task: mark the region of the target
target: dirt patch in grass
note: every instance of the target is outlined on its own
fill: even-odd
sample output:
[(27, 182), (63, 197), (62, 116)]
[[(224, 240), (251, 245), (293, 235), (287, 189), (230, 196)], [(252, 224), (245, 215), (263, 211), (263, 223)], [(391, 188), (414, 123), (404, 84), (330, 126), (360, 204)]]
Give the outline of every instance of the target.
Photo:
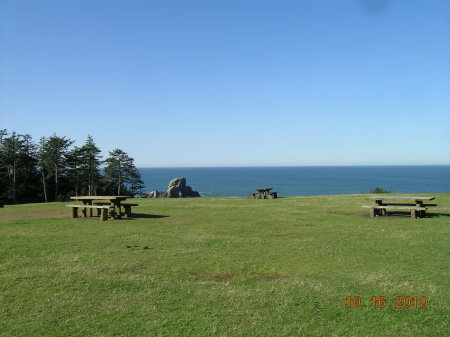
[(263, 275), (258, 275), (250, 278), (249, 280), (254, 281), (265, 281), (272, 282), (286, 278), (286, 277), (280, 274), (261, 274)]
[(70, 217), (67, 210), (58, 210), (54, 211), (43, 211), (31, 212), (23, 213), (7, 214), (1, 215), (0, 213), (0, 221), (9, 220), (23, 219), (34, 218), (66, 218)]

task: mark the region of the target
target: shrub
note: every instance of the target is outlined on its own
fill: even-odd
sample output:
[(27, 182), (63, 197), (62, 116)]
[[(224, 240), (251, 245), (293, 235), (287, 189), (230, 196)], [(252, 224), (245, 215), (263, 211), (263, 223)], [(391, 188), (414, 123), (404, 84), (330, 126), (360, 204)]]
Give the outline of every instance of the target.
[(376, 194), (388, 193), (392, 193), (392, 191), (388, 190), (386, 190), (380, 187), (377, 187), (369, 191), (369, 193)]

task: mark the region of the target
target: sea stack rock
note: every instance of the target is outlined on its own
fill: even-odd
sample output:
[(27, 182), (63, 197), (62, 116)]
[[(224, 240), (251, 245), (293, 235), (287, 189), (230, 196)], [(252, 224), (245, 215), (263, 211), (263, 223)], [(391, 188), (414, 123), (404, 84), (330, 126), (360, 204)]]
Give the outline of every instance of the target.
[(168, 185), (167, 193), (167, 197), (171, 198), (186, 197), (200, 197), (200, 195), (197, 191), (193, 191), (191, 187), (186, 185), (186, 179), (183, 177), (179, 178), (175, 178), (170, 181)]
[(157, 190), (149, 193), (143, 196), (147, 198), (170, 198), (191, 197), (201, 197), (198, 191), (193, 191), (191, 187), (186, 185), (186, 179), (183, 177), (180, 178), (174, 178), (169, 182), (167, 192), (162, 192)]

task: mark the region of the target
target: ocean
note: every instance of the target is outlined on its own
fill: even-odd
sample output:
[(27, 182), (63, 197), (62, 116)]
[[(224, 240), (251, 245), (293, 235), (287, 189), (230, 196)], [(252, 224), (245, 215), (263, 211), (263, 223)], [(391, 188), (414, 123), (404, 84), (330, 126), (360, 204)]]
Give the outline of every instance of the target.
[(266, 187), (271, 187), (281, 196), (303, 196), (368, 193), (372, 189), (379, 187), (397, 193), (450, 193), (450, 166), (350, 166), (290, 167), (224, 167), (202, 168), (138, 168), (146, 187), (144, 191), (149, 192), (154, 190), (165, 191), (170, 180), (176, 177), (185, 177), (188, 185), (205, 197), (246, 197), (257, 188)]

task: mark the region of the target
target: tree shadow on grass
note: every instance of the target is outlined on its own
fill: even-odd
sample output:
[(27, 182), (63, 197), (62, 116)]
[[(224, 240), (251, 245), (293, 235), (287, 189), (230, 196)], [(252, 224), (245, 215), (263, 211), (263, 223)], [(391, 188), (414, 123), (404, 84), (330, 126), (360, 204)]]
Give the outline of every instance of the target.
[(151, 214), (141, 213), (133, 213), (131, 218), (129, 219), (138, 219), (149, 218), (153, 219), (162, 218), (166, 218), (170, 216), (164, 215)]
[(428, 211), (426, 217), (450, 217), (450, 214), (446, 213), (430, 213), (432, 212), (428, 213)]

